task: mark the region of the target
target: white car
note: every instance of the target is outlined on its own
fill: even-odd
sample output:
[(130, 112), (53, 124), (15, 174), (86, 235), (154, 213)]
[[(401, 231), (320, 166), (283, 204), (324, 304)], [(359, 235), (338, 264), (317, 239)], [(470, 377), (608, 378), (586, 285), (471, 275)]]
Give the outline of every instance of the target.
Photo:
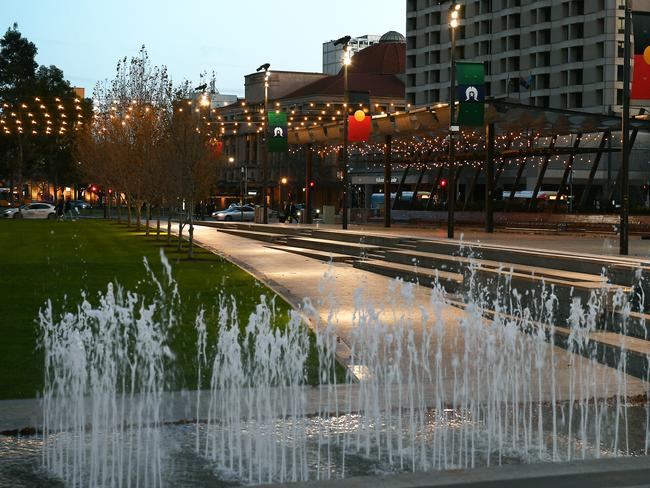
[(247, 205), (242, 207), (237, 205), (238, 206), (232, 206), (226, 210), (215, 212), (212, 215), (213, 218), (220, 221), (253, 221), (255, 212), (253, 207)]
[(0, 215), (4, 218), (13, 218), (17, 219), (21, 218), (28, 219), (49, 219), (51, 220), (56, 219), (56, 210), (55, 206), (48, 203), (37, 202), (21, 206), (19, 207), (6, 210)]

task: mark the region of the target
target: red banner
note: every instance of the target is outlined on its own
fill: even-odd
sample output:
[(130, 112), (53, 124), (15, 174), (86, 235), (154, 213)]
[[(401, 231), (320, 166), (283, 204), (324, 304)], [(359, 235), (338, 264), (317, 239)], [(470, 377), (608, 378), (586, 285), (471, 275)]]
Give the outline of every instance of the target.
[(371, 133), (371, 116), (366, 114), (361, 110), (357, 110), (354, 115), (348, 117), (348, 142), (363, 142), (368, 141)]
[(631, 99), (640, 100), (650, 100), (650, 13), (646, 12), (633, 12), (632, 17), (633, 22), (634, 44), (634, 65), (631, 95)]

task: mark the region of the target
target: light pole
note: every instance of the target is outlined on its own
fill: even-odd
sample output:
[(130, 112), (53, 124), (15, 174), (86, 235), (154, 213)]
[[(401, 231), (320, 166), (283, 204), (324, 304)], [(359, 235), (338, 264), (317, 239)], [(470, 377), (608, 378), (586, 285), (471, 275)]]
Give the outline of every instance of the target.
[(268, 192), (267, 183), (268, 177), (267, 173), (269, 156), (267, 140), (268, 134), (268, 101), (269, 81), (271, 72), (269, 63), (265, 63), (258, 68), (256, 72), (264, 71), (265, 75), (264, 82), (264, 117), (265, 119), (263, 127), (265, 128), (264, 133), (263, 145), (264, 147), (263, 151), (264, 153), (262, 169), (262, 197), (263, 219), (263, 224), (268, 224), (267, 199), (267, 190)]
[(347, 35), (333, 42), (334, 46), (343, 45), (343, 62), (344, 78), (343, 129), (343, 187), (342, 210), (342, 230), (348, 230), (348, 218), (349, 198), (350, 194), (349, 190), (348, 162), (349, 158), (348, 153), (348, 110), (349, 98), (348, 75), (348, 68), (351, 63), (349, 44), (351, 36)]
[[(280, 200), (280, 204), (284, 206), (278, 210), (284, 211), (286, 204), (285, 206), (286, 201), (284, 200), (283, 195), (286, 194), (286, 186), (288, 182), (288, 178), (286, 177), (282, 177), (280, 181), (280, 194), (279, 196)], [(285, 218), (289, 217), (285, 215)]]
[(459, 24), (461, 6), (457, 3), (453, 3), (450, 9), (449, 22), (451, 43), (450, 62), (450, 113), (449, 146), (449, 168), (448, 201), (448, 238), (454, 239), (454, 215), (456, 195), (455, 160), (455, 134), (459, 131), (459, 127), (455, 125), (456, 113), (456, 87), (455, 58), (456, 36), (456, 29)]
[(247, 190), (247, 170), (246, 166), (241, 166), (241, 198), (240, 205), (241, 215), (240, 219), (242, 223), (244, 219), (244, 209), (243, 207), (245, 202), (245, 198)]
[(630, 145), (630, 136), (629, 132), (630, 124), (630, 78), (631, 62), (630, 55), (631, 33), (631, 16), (629, 0), (625, 0), (624, 6), (625, 10), (624, 35), (624, 50), (623, 103), (622, 124), (621, 165), (621, 197), (620, 220), (620, 255), (628, 255), (629, 251), (628, 216), (629, 212), (629, 167)]

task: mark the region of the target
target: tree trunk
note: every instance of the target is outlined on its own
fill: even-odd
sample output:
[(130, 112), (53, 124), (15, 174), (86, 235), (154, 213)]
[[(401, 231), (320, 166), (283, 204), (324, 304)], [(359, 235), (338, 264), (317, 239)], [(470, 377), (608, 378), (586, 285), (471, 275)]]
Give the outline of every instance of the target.
[(140, 231), (141, 229), (142, 217), (142, 201), (138, 200), (135, 201), (136, 223), (136, 231)]
[(194, 230), (193, 221), (193, 211), (194, 207), (193, 204), (193, 200), (190, 201), (189, 223), (188, 236), (189, 234), (188, 245), (188, 260), (193, 260), (193, 234)]
[(116, 194), (117, 196), (116, 200), (117, 204), (118, 222), (119, 223), (121, 223), (122, 219), (122, 196), (121, 192), (117, 192)]
[(128, 196), (126, 201), (127, 213), (127, 227), (130, 227), (132, 222), (132, 207), (131, 209), (132, 202), (131, 200)]
[(167, 245), (170, 246), (171, 244), (171, 236), (172, 216), (172, 209), (170, 208), (168, 209), (167, 226)]
[(23, 157), (24, 159), (22, 139), (19, 134), (18, 139), (19, 154), (18, 165), (17, 179), (18, 178), (17, 184), (18, 190), (18, 202), (20, 206), (24, 203), (23, 186)]
[(160, 240), (161, 222), (161, 205), (160, 203), (157, 207), (157, 214), (156, 233), (156, 240)]
[(183, 223), (183, 213), (179, 211), (179, 217), (178, 234), (177, 251), (180, 252), (182, 251), (182, 233), (184, 224)]
[(150, 230), (151, 210), (151, 206), (149, 202), (147, 202), (146, 207), (146, 236), (148, 237), (150, 234)]

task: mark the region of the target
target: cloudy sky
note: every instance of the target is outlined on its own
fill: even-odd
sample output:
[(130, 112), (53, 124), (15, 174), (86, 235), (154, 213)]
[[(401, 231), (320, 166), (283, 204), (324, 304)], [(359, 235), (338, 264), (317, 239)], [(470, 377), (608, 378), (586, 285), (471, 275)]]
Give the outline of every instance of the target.
[(38, 63), (59, 66), (73, 85), (85, 87), (90, 92), (97, 81), (112, 77), (119, 57), (136, 55), (142, 43), (146, 46), (153, 63), (167, 65), (175, 81), (184, 79), (197, 80), (201, 71), (216, 72), (218, 89), (223, 93), (243, 94), (243, 77), (265, 62), (270, 62), (274, 70), (322, 71), (322, 42), (346, 35), (382, 34), (392, 29), (404, 33), (406, 0), (330, 0), (323, 2), (308, 0), (124, 0), (0, 0), (0, 28), (3, 32), (15, 21), (21, 32), (38, 46)]

